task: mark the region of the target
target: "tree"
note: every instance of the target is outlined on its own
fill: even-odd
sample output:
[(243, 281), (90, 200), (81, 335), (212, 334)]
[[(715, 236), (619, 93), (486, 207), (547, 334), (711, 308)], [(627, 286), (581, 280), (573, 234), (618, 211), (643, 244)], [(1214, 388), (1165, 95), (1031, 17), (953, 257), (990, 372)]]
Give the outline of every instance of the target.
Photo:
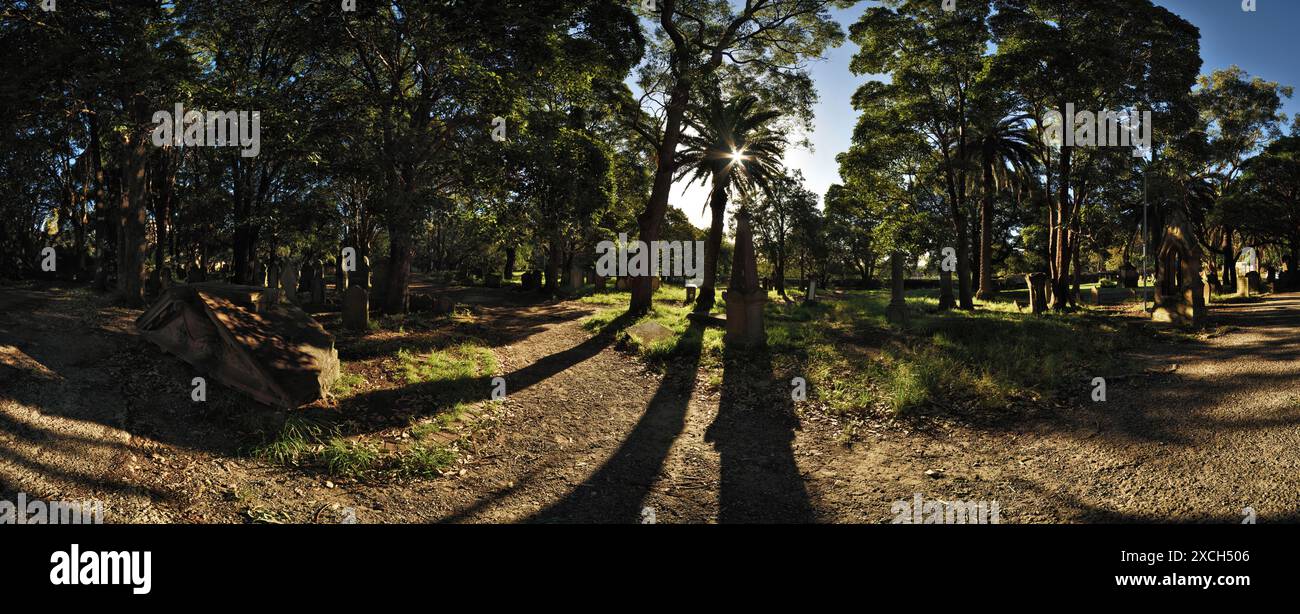
[(752, 217), (757, 249), (761, 250), (772, 265), (775, 288), (779, 295), (788, 299), (785, 288), (786, 266), (790, 249), (798, 224), (806, 223), (815, 216), (818, 199), (816, 194), (803, 187), (804, 178), (800, 171), (775, 178), (769, 191), (749, 194), (746, 198)]
[[(847, 7), (853, 3), (849, 0), (747, 0), (738, 9), (725, 0), (659, 0), (653, 10), (662, 33), (651, 77), (642, 81), (648, 98), (660, 97), (663, 101), (663, 116), (654, 127), (638, 122), (634, 127), (656, 150), (655, 174), (649, 199), (638, 219), (639, 239), (648, 243), (658, 239), (679, 164), (678, 148), (686, 126), (686, 115), (697, 89), (710, 81), (725, 63), (754, 68), (779, 75), (784, 72), (797, 72), (803, 58), (818, 56), (828, 45), (837, 45), (843, 37), (837, 23), (830, 18), (828, 9), (837, 6)], [(650, 278), (634, 278), (629, 313), (644, 313), (651, 307), (652, 295)]]
[[(972, 97), (984, 72), (984, 58), (989, 37), (987, 22), (991, 5), (986, 1), (960, 2), (954, 10), (947, 10), (939, 3), (910, 0), (889, 2), (884, 6), (870, 8), (851, 29), (851, 38), (862, 48), (850, 64), (854, 74), (890, 73), (890, 83), (872, 81), (863, 85), (854, 96), (854, 107), (877, 116), (871, 123), (879, 127), (885, 115), (916, 132), (938, 159), (939, 178), (946, 193), (948, 214), (955, 240), (960, 307), (972, 310), (968, 225), (968, 175), (975, 107)], [(855, 143), (874, 136), (855, 132)]]
[(708, 207), (711, 212), (711, 223), (705, 247), (704, 277), (697, 299), (695, 311), (708, 312), (714, 304), (719, 252), (721, 248), (728, 194), (733, 189), (745, 195), (754, 189), (767, 190), (780, 168), (786, 139), (770, 129), (768, 124), (782, 115), (779, 111), (760, 108), (757, 97), (746, 96), (724, 102), (718, 97), (712, 98), (687, 121), (695, 133), (683, 136), (682, 169), (691, 174), (692, 183), (710, 181), (711, 185)]
[[(1063, 116), (1072, 104), (1075, 109), (1092, 113), (1133, 109), (1152, 112), (1153, 156), (1176, 134), (1187, 127), (1190, 117), (1190, 90), (1200, 66), (1198, 29), (1182, 18), (1146, 0), (1098, 0), (1082, 3), (1053, 0), (996, 0), (996, 14), (990, 20), (998, 53), (990, 61), (989, 74), (1012, 85), (1022, 99), (1025, 112), (1035, 119), (1034, 131), (1044, 143), (1051, 110)], [(1081, 241), (1080, 217), (1098, 188), (1093, 171), (1099, 159), (1114, 152), (1104, 149), (1062, 143), (1043, 145), (1039, 155), (1043, 173), (1042, 192), (1049, 202), (1048, 243), (1052, 309), (1065, 309), (1072, 300), (1068, 288), (1072, 263)], [(1061, 131), (1079, 132), (1071, 116)]]
[(1036, 147), (1034, 136), (1025, 123), (1028, 117), (1024, 115), (1011, 115), (976, 124), (973, 137), (981, 168), (981, 185), (979, 279), (977, 299), (988, 300), (996, 296), (997, 290), (993, 282), (993, 245), (994, 203), (999, 190), (1019, 176), (1029, 175), (1034, 167)]

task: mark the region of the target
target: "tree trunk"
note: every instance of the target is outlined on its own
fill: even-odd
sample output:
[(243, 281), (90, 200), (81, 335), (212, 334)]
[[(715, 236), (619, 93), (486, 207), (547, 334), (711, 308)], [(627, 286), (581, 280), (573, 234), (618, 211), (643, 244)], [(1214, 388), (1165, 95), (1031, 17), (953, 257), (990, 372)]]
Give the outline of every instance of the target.
[(984, 190), (980, 214), (979, 279), (977, 299), (990, 300), (996, 296), (997, 291), (993, 283), (992, 250), (992, 233), (994, 198), (994, 174), (992, 161), (990, 157), (986, 155), (984, 160), (983, 185)]
[(505, 249), (506, 255), (503, 276), (505, 281), (510, 281), (513, 277), (516, 256), (516, 247), (512, 246)]
[[(688, 107), (691, 87), (689, 81), (679, 76), (672, 90), (667, 110), (664, 133), (657, 154), (657, 166), (651, 194), (645, 210), (638, 218), (639, 238), (648, 246), (658, 239), (672, 189), (676, 152), (681, 133), (684, 116)], [(631, 297), (628, 312), (632, 314), (644, 314), (651, 308), (653, 297), (652, 283), (649, 276), (631, 277)]]
[(131, 102), (133, 123), (124, 140), (124, 157), (120, 210), (117, 291), (119, 299), (131, 306), (141, 306), (144, 300), (145, 263), (147, 258), (147, 249), (145, 232), (146, 212), (144, 205), (147, 161), (148, 117), (147, 100), (141, 95), (136, 95)]
[(969, 240), (967, 235), (966, 216), (956, 209), (955, 214), (957, 264), (958, 268), (959, 304), (961, 310), (974, 310), (974, 305), (972, 296), (970, 271), (971, 267), (969, 255)]
[(557, 237), (553, 236), (549, 245), (545, 269), (545, 279), (544, 290), (546, 294), (554, 296), (558, 293), (559, 287), (559, 278), (563, 256), (561, 244), (561, 240)]
[(1230, 228), (1224, 228), (1225, 234), (1223, 252), (1223, 273), (1224, 287), (1236, 289), (1236, 257), (1233, 239), (1233, 230)]
[(411, 224), (399, 222), (389, 224), (390, 244), (390, 255), (385, 280), (383, 309), (385, 314), (399, 314), (407, 312), (407, 299), (411, 268), (414, 258), (414, 245), (410, 232)]
[(1067, 309), (1069, 294), (1070, 246), (1070, 219), (1073, 217), (1069, 190), (1070, 178), (1070, 163), (1072, 151), (1069, 147), (1063, 147), (1059, 161), (1060, 175), (1058, 179), (1056, 208), (1053, 231), (1055, 236), (1051, 285), (1051, 301), (1050, 308), (1055, 311)]
[(708, 313), (715, 303), (716, 285), (727, 199), (725, 188), (715, 183), (710, 199), (710, 208), (712, 215), (711, 223), (705, 246), (704, 276), (702, 285), (699, 291), (694, 310), (701, 313)]

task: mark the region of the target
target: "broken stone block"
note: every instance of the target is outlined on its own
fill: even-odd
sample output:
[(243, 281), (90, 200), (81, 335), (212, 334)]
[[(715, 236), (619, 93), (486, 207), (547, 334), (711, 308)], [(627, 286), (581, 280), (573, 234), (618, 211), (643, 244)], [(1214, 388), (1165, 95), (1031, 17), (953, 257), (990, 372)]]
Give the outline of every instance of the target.
[(153, 306), (137, 319), (136, 325), (142, 336), (193, 366), (202, 373), (267, 405), (291, 408), (323, 398), (340, 374), (340, 366), (332, 335), (298, 307), (280, 301), (278, 290), (213, 282), (175, 286), (166, 290)]

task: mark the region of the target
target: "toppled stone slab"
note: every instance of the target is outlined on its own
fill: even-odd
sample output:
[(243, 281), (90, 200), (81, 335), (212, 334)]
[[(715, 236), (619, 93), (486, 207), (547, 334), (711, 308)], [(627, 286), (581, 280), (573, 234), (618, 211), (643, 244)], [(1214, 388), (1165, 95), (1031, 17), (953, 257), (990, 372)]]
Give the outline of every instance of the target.
[(672, 330), (660, 324), (653, 322), (644, 322), (628, 328), (627, 332), (641, 344), (647, 345), (668, 339), (672, 339), (676, 336)]
[(213, 282), (177, 286), (166, 290), (152, 307), (137, 319), (136, 324), (142, 336), (224, 384), (268, 405), (291, 408), (322, 398), (339, 376), (340, 368), (333, 337), (313, 319), (294, 304), (282, 302), (279, 290)]

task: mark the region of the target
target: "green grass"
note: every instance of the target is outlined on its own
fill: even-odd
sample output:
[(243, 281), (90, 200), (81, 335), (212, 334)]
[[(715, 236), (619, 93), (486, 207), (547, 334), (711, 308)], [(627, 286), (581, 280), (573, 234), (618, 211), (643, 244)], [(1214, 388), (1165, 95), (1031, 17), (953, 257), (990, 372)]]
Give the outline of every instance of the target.
[(465, 342), (458, 345), (433, 351), (424, 355), (418, 355), (404, 348), (398, 350), (396, 356), (402, 376), (407, 384), (436, 383), (451, 383), (493, 375), (497, 367), (496, 359), (490, 348), (470, 342)]
[(320, 458), (331, 475), (356, 478), (365, 477), (370, 474), (381, 469), (384, 457), (377, 445), (367, 442), (352, 441), (341, 437), (333, 437), (328, 442), (320, 454)]
[[(938, 312), (938, 290), (909, 291), (910, 319), (903, 329), (891, 326), (885, 318), (887, 291), (850, 291), (838, 296), (823, 294), (818, 304), (788, 303), (775, 297), (765, 306), (767, 338), (776, 377), (786, 380), (798, 374), (810, 382), (810, 399), (828, 412), (849, 417), (871, 414), (902, 415), (933, 413), (1006, 410), (1021, 402), (1038, 402), (1045, 398), (1084, 398), (1092, 377), (1117, 375), (1132, 371), (1124, 356), (1154, 336), (1153, 330), (1119, 318), (1087, 311), (1037, 316), (1020, 312), (1014, 304), (1018, 292), (1008, 291), (973, 312), (958, 311)], [(652, 364), (665, 363), (685, 351), (701, 351), (704, 369), (715, 370), (721, 366), (722, 330), (709, 327), (703, 336), (686, 337), (688, 307), (657, 302), (651, 312), (633, 322), (620, 320), (626, 301), (591, 316), (584, 324), (592, 332), (651, 320), (675, 332), (673, 338), (645, 345), (628, 336), (626, 346)], [(712, 371), (705, 381), (721, 382), (720, 376)]]
[(253, 456), (282, 465), (296, 465), (314, 455), (314, 450), (322, 434), (322, 427), (315, 423), (296, 417), (291, 417), (285, 422), (277, 436), (270, 442), (253, 450)]
[(345, 397), (352, 393), (354, 390), (366, 382), (365, 378), (359, 374), (346, 372), (346, 369), (342, 369), (339, 377), (335, 382), (332, 388), (332, 393), (337, 397)]
[(409, 449), (398, 458), (398, 471), (402, 476), (430, 478), (438, 476), (455, 462), (456, 454), (454, 450), (430, 445), (418, 445)]

